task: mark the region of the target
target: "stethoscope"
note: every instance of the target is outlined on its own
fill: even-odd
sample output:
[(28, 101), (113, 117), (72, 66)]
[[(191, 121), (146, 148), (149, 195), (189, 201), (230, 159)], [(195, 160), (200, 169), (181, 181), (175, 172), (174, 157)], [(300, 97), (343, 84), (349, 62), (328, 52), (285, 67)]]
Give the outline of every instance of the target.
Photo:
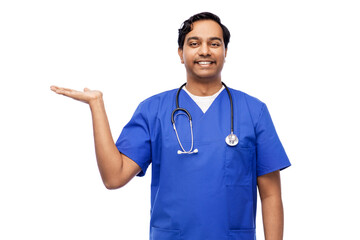
[[(177, 154), (189, 154), (198, 153), (198, 149), (193, 150), (194, 144), (193, 130), (192, 123), (192, 118), (190, 114), (186, 109), (182, 108), (179, 107), (179, 94), (181, 90), (186, 84), (185, 82), (178, 90), (176, 96), (176, 109), (172, 111), (171, 119), (175, 133), (180, 146), (182, 150), (178, 150)], [(174, 116), (176, 112), (181, 111), (176, 116), (180, 115), (184, 115), (188, 117), (191, 131), (191, 147), (189, 151), (186, 151), (181, 143), (175, 124), (175, 120)], [(238, 138), (234, 133), (233, 123), (234, 118), (233, 113), (233, 106), (232, 97), (230, 92), (227, 86), (222, 82), (228, 94), (230, 102), (231, 112), (231, 133), (225, 138), (225, 142), (230, 146), (236, 146), (239, 142)]]

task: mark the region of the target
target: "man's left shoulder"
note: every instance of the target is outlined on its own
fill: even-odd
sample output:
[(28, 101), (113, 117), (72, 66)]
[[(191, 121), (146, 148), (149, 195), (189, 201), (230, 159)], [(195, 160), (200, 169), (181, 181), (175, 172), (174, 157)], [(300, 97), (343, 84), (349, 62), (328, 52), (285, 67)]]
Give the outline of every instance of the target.
[(240, 101), (244, 101), (248, 106), (251, 109), (260, 109), (266, 104), (257, 98), (240, 90), (229, 88), (231, 90), (231, 94), (237, 99), (240, 99)]

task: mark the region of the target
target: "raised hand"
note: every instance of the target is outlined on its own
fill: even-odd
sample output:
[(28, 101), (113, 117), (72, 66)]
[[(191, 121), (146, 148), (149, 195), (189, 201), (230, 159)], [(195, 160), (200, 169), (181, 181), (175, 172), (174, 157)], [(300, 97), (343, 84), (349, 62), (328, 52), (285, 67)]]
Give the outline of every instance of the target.
[(60, 94), (74, 99), (85, 103), (91, 103), (91, 102), (102, 98), (102, 92), (97, 90), (91, 90), (85, 87), (83, 92), (67, 88), (64, 88), (55, 86), (51, 86), (50, 89), (58, 94)]

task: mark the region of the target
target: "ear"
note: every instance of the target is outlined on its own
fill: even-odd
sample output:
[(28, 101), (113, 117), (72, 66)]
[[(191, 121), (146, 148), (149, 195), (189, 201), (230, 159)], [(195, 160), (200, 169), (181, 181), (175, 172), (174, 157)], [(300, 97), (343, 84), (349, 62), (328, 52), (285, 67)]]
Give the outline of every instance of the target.
[(184, 64), (183, 54), (183, 50), (179, 48), (178, 49), (178, 54), (181, 60), (181, 63)]
[(224, 56), (225, 54), (224, 60), (224, 64), (226, 62), (227, 50), (227, 48), (225, 48), (225, 53)]

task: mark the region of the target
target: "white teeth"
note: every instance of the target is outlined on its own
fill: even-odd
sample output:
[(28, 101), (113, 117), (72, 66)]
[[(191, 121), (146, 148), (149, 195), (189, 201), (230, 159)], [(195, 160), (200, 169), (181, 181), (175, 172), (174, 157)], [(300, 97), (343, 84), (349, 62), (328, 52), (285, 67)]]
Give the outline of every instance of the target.
[(205, 64), (203, 65), (207, 64), (211, 64), (211, 62), (197, 62), (200, 64)]

